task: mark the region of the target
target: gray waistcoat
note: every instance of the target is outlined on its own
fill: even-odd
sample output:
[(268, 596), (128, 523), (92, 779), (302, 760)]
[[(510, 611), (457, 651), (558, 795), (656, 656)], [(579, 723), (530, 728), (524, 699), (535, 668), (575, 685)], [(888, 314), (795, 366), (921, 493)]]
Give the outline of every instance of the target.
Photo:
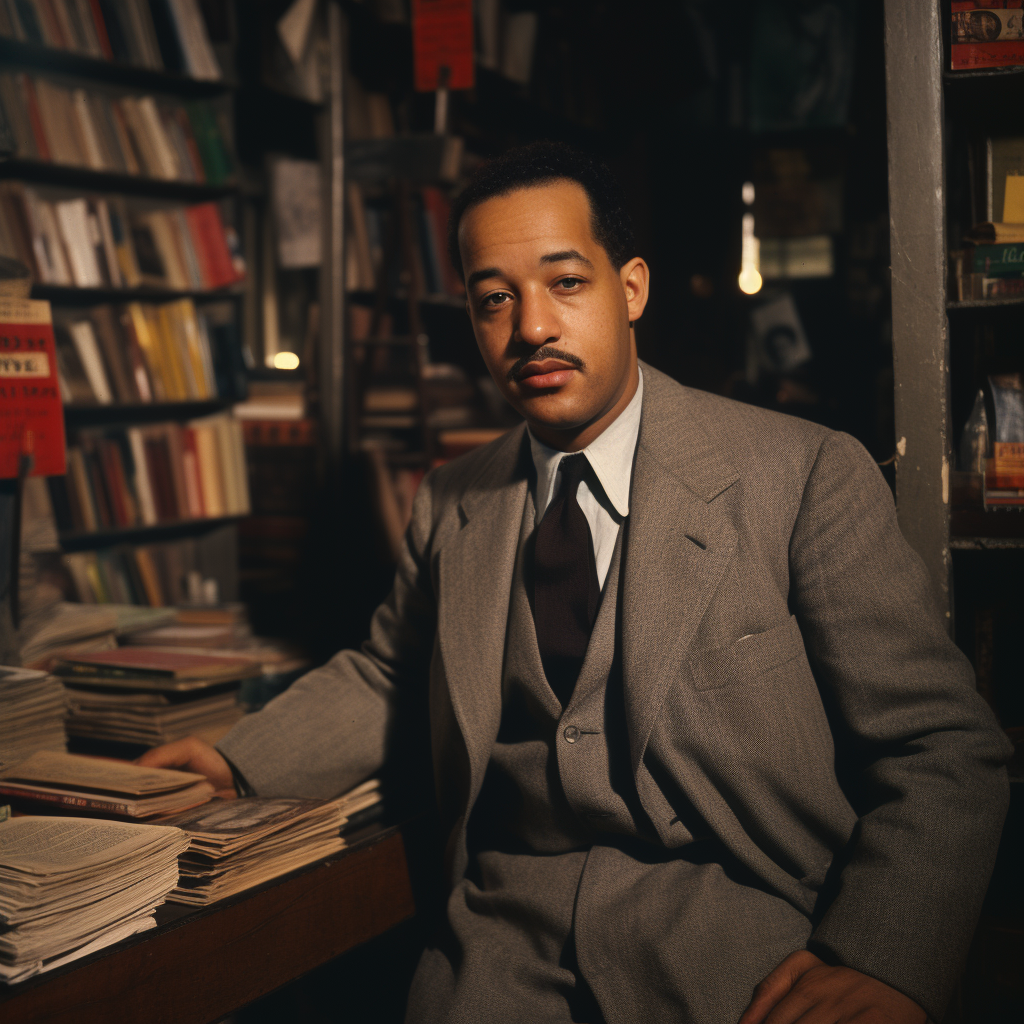
[(471, 823), (470, 842), (474, 853), (490, 849), (551, 854), (588, 847), (601, 832), (632, 836), (651, 833), (639, 804), (629, 766), (628, 740), (625, 732), (621, 666), (617, 639), (620, 633), (620, 566), (625, 526), (620, 530), (588, 649), (571, 701), (564, 711), (544, 676), (530, 600), (535, 505), (529, 494), (524, 509), (510, 603), (503, 673), (503, 710), (501, 727)]

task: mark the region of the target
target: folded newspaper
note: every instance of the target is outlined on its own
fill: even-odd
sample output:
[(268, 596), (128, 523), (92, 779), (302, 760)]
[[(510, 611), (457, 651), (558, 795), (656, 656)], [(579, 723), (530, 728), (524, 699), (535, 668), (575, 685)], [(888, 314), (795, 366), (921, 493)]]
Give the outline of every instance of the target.
[(0, 821), (0, 982), (15, 983), (74, 960), (155, 925), (153, 911), (164, 902), (178, 881), (178, 857), (188, 847), (188, 837), (178, 828), (91, 819), (24, 816)]

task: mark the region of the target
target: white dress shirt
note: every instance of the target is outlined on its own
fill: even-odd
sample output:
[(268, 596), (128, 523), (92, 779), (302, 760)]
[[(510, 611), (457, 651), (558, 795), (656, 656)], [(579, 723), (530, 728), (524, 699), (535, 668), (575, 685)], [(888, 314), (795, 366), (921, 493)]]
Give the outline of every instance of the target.
[[(582, 450), (601, 485), (594, 494), (585, 478), (579, 485), (577, 500), (589, 524), (593, 541), (599, 585), (603, 588), (608, 573), (619, 530), (629, 511), (629, 495), (634, 456), (639, 431), (643, 389), (643, 374), (638, 367), (639, 379), (637, 390), (627, 407), (589, 446)], [(531, 452), (536, 471), (534, 499), (536, 511), (535, 523), (539, 525), (560, 484), (560, 462), (568, 454), (549, 447), (535, 437), (530, 431)]]

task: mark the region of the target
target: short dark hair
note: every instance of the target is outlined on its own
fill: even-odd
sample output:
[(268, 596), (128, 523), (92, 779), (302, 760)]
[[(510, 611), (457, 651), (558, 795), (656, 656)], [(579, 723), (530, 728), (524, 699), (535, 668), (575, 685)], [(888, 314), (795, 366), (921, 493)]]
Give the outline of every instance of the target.
[(453, 202), (448, 227), (448, 247), (452, 265), (461, 277), (464, 273), (458, 242), (458, 231), (462, 217), (468, 209), (489, 199), (509, 194), (520, 189), (539, 186), (566, 179), (578, 184), (587, 195), (591, 211), (591, 227), (594, 237), (604, 249), (613, 265), (618, 269), (636, 255), (632, 222), (626, 209), (624, 192), (616, 178), (605, 164), (563, 143), (555, 142), (537, 142), (512, 149), (480, 167)]

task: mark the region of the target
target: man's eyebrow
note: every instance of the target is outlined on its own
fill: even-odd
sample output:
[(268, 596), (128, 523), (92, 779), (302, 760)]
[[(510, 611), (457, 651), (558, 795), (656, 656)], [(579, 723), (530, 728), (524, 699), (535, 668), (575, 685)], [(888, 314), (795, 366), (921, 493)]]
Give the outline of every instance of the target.
[(541, 264), (549, 264), (570, 261), (574, 261), (582, 263), (588, 267), (593, 268), (593, 263), (578, 251), (574, 249), (571, 249), (543, 255), (540, 260)]
[(497, 267), (494, 267), (477, 270), (470, 274), (467, 279), (467, 287), (471, 287), (480, 281), (493, 277), (500, 276), (501, 272)]

